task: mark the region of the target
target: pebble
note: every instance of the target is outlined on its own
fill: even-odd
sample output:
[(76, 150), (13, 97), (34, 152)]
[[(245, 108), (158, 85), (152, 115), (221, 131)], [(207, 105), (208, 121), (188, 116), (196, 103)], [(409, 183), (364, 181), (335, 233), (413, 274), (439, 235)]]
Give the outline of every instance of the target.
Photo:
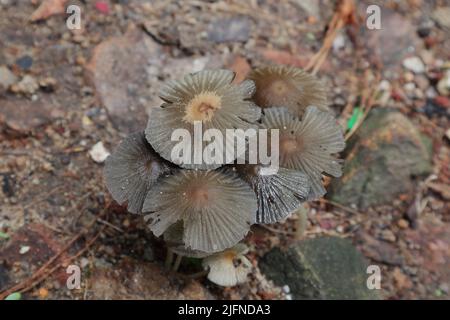
[(414, 83), (413, 82), (409, 82), (407, 83), (403, 86), (405, 90), (405, 91), (410, 92), (414, 91), (415, 87), (416, 88)]
[(398, 220), (397, 224), (401, 229), (405, 229), (409, 227), (409, 225), (408, 221), (404, 219), (399, 219), (401, 220)]
[(440, 79), (437, 85), (437, 89), (440, 94), (445, 96), (449, 96), (450, 94), (450, 70), (447, 70), (447, 71), (444, 76)]
[(414, 79), (414, 75), (413, 73), (408, 71), (409, 72), (405, 72), (403, 76), (404, 80), (407, 82), (412, 82)]
[(89, 154), (94, 161), (98, 163), (103, 163), (110, 154), (110, 153), (104, 146), (102, 141), (99, 141), (90, 149)]
[(290, 287), (288, 285), (284, 285), (282, 288), (283, 292), (287, 294), (290, 293)]
[(390, 242), (394, 242), (396, 241), (396, 237), (392, 231), (388, 229), (381, 231), (381, 239)]
[(432, 12), (432, 17), (437, 23), (437, 24), (443, 28), (450, 29), (450, 7), (438, 7), (437, 9)]
[(31, 67), (33, 63), (33, 59), (32, 57), (28, 55), (25, 55), (16, 60), (15, 64), (23, 70), (29, 70)]
[(418, 88), (419, 88), (423, 91), (427, 91), (426, 90), (429, 86), (429, 81), (426, 76), (421, 75), (417, 75), (414, 79), (415, 83), (416, 83)]
[(28, 251), (29, 253), (30, 247), (28, 246), (21, 246), (20, 250), (19, 251), (20, 254), (22, 255), (27, 253)]
[(403, 65), (406, 69), (411, 71), (417, 74), (422, 73), (425, 71), (425, 66), (420, 58), (416, 56), (411, 57), (407, 58), (403, 61)]
[(20, 93), (30, 95), (34, 94), (39, 88), (39, 85), (35, 78), (29, 75), (25, 75), (19, 83), (15, 84), (11, 87), (11, 90), (15, 93)]
[(4, 90), (5, 91), (12, 85), (17, 82), (17, 77), (5, 66), (0, 66), (0, 92)]

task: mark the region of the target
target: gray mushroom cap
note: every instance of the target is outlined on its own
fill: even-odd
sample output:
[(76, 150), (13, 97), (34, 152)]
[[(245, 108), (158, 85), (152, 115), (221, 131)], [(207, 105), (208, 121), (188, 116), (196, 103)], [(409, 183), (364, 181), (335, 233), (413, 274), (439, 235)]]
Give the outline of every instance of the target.
[(310, 185), (308, 176), (300, 171), (283, 168), (279, 168), (277, 173), (271, 174), (262, 174), (261, 165), (255, 165), (248, 164), (235, 166), (240, 177), (249, 183), (255, 192), (258, 202), (258, 209), (255, 219), (255, 223), (269, 224), (278, 222), (286, 218), (291, 213), (300, 207), (301, 204), (307, 200), (310, 189)]
[(268, 129), (279, 129), (279, 142), (280, 166), (290, 169), (301, 171), (308, 175), (311, 185), (311, 189), (308, 200), (316, 199), (323, 196), (326, 192), (322, 182), (322, 173), (336, 177), (340, 177), (342, 173), (341, 165), (343, 160), (338, 159), (336, 154), (344, 149), (345, 143), (342, 127), (340, 127), (331, 113), (322, 111), (313, 106), (309, 106), (306, 110), (301, 120), (297, 117), (293, 115), (285, 108), (281, 107), (265, 109), (262, 119), (262, 127)]
[(160, 177), (170, 173), (170, 164), (158, 156), (145, 139), (143, 132), (137, 132), (131, 134), (124, 139), (113, 153), (106, 159), (104, 171), (104, 176), (106, 185), (114, 200), (121, 204), (127, 203), (127, 208), (130, 213), (141, 213), (143, 204), (147, 193)]
[[(196, 73), (187, 75), (179, 81), (171, 81), (162, 89), (160, 96), (165, 102), (161, 107), (153, 108), (151, 112), (146, 130), (146, 138), (156, 151), (165, 159), (187, 169), (215, 169), (225, 164), (224, 158), (218, 163), (207, 163), (202, 157), (204, 149), (210, 142), (200, 141), (201, 148), (194, 148), (194, 123), (201, 123), (203, 133), (210, 129), (218, 130), (223, 136), (223, 154), (231, 146), (225, 142), (227, 129), (239, 129), (246, 130), (250, 128), (257, 129), (256, 121), (261, 117), (261, 109), (249, 100), (255, 90), (254, 82), (247, 80), (238, 85), (232, 84), (235, 74), (228, 70), (205, 70)], [(172, 136), (176, 129), (186, 130), (192, 139), (188, 145), (192, 146), (187, 160), (173, 157), (172, 153), (181, 142), (180, 140), (172, 141)], [(195, 159), (200, 159), (197, 164)]]
[(222, 171), (180, 170), (175, 174), (165, 178), (149, 191), (144, 203), (143, 211), (147, 213), (146, 219), (152, 232), (157, 236), (161, 235), (171, 226), (181, 220), (183, 224), (183, 235), (182, 240), (187, 249), (211, 253), (221, 251), (234, 245), (242, 239), (249, 230), (252, 219), (257, 209), (256, 197), (250, 186), (233, 173)]

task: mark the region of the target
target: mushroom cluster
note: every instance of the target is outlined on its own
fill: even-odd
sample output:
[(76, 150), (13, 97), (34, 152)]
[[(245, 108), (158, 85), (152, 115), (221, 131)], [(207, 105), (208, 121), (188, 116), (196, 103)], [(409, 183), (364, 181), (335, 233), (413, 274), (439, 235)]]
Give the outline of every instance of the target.
[[(325, 91), (317, 79), (297, 68), (280, 66), (267, 66), (252, 71), (246, 80), (238, 84), (233, 83), (235, 73), (227, 70), (206, 70), (187, 75), (181, 80), (168, 82), (160, 92), (163, 103), (151, 110), (145, 131), (133, 133), (124, 139), (112, 155), (107, 158), (104, 173), (107, 188), (118, 203), (126, 205), (130, 213), (143, 214), (150, 230), (156, 235), (163, 237), (171, 251), (181, 256), (206, 257), (203, 265), (210, 270), (209, 279), (221, 285), (232, 285), (244, 281), (251, 264), (244, 256), (246, 251), (239, 242), (244, 239), (252, 224), (269, 224), (283, 220), (300, 207), (303, 202), (323, 196), (326, 192), (323, 186), (322, 174), (339, 177), (341, 173), (341, 163), (336, 154), (344, 149), (343, 132), (327, 108)], [(230, 151), (227, 147), (219, 152), (227, 153), (226, 161), (222, 163), (202, 161), (202, 154), (208, 146), (208, 139), (199, 139), (200, 148), (189, 147), (183, 151), (182, 157), (174, 159), (174, 151), (180, 143), (172, 138), (174, 131), (180, 129), (195, 136), (198, 123), (204, 130), (212, 129), (226, 137), (226, 130), (231, 129), (265, 131), (270, 135), (275, 128), (278, 132), (279, 168), (274, 172), (267, 174), (266, 165), (257, 158), (256, 163), (250, 163), (245, 156), (243, 161), (238, 161), (239, 155), (228, 157)], [(240, 264), (233, 263), (234, 257), (239, 257)]]

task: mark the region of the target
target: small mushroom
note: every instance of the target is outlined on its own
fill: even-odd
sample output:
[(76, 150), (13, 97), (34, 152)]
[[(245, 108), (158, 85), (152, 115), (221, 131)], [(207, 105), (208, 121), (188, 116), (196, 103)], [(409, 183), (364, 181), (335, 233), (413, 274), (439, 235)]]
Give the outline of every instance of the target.
[(252, 263), (244, 256), (248, 251), (247, 245), (240, 243), (233, 247), (222, 252), (214, 254), (205, 258), (202, 263), (203, 267), (210, 270), (209, 271), (207, 278), (214, 283), (221, 286), (234, 286), (246, 282), (248, 274), (249, 274), (252, 268)]
[(241, 177), (251, 185), (256, 194), (258, 202), (258, 210), (256, 216), (256, 223), (270, 224), (278, 222), (284, 219), (291, 213), (299, 208), (302, 202), (305, 202), (310, 191), (309, 179), (307, 175), (299, 171), (283, 168), (279, 168), (277, 173), (273, 174), (264, 174), (262, 171), (263, 167), (259, 165), (245, 164), (247, 165), (236, 165), (236, 171)]
[(215, 171), (180, 170), (175, 174), (165, 178), (150, 190), (144, 202), (143, 211), (149, 213), (146, 218), (153, 233), (157, 236), (162, 235), (167, 229), (178, 221), (183, 221), (183, 242), (188, 249), (211, 253), (218, 252), (231, 247), (243, 239), (249, 230), (252, 219), (257, 209), (256, 196), (251, 188), (233, 172)]
[(127, 208), (130, 213), (141, 213), (143, 204), (148, 191), (156, 182), (162, 176), (170, 173), (170, 164), (163, 159), (159, 157), (146, 140), (143, 132), (137, 132), (129, 135), (121, 142), (113, 154), (106, 159), (104, 173), (104, 177), (106, 181), (106, 185), (113, 198), (120, 204), (127, 203)]
[(289, 66), (267, 66), (258, 68), (248, 74), (248, 79), (253, 80), (256, 85), (256, 92), (253, 97), (256, 104), (262, 108), (267, 108), (281, 106), (288, 108), (293, 114), (301, 117), (304, 113), (307, 107), (312, 105), (324, 111), (328, 111), (326, 93), (323, 85), (317, 78), (301, 69)]
[(328, 174), (335, 177), (340, 177), (342, 173), (341, 166), (342, 161), (337, 158), (335, 154), (343, 150), (345, 146), (343, 131), (331, 113), (321, 111), (313, 106), (309, 106), (306, 110), (301, 121), (297, 117), (293, 115), (285, 108), (269, 108), (264, 110), (264, 115), (262, 118), (262, 127), (268, 129), (279, 129), (279, 142), (280, 166), (290, 169), (301, 171), (308, 175), (311, 184), (311, 188), (308, 200), (312, 200), (323, 196), (326, 192), (322, 183), (322, 173)]
[[(196, 123), (201, 123), (203, 132), (209, 129), (217, 129), (226, 138), (226, 129), (239, 129), (246, 130), (250, 128), (257, 128), (256, 121), (260, 119), (261, 111), (250, 99), (255, 90), (254, 82), (248, 80), (237, 85), (231, 84), (235, 76), (234, 72), (226, 70), (206, 70), (188, 75), (178, 81), (171, 81), (162, 89), (160, 96), (165, 102), (162, 106), (152, 109), (146, 130), (146, 138), (158, 153), (165, 159), (173, 162), (172, 152), (179, 141), (172, 141), (171, 136), (175, 129), (185, 129), (194, 140), (194, 129)], [(192, 148), (189, 161), (180, 160), (177, 164), (184, 168), (191, 169), (215, 169), (226, 163), (207, 163), (203, 161), (194, 162), (194, 159), (202, 159), (203, 151), (207, 143), (201, 140), (202, 148)], [(223, 142), (224, 151), (225, 153), (227, 145)]]

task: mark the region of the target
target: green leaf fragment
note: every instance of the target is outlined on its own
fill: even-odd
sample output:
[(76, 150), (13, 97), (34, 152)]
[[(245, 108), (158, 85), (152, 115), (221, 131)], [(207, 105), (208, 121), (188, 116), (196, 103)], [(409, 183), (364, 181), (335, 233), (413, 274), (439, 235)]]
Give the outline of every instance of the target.
[(21, 293), (19, 292), (15, 292), (11, 294), (6, 297), (5, 300), (20, 300), (21, 298)]
[(0, 231), (0, 238), (3, 239), (9, 239), (9, 235)]
[(352, 114), (351, 118), (348, 120), (347, 125), (348, 130), (351, 130), (363, 115), (363, 114), (362, 110), (358, 107), (355, 107)]

